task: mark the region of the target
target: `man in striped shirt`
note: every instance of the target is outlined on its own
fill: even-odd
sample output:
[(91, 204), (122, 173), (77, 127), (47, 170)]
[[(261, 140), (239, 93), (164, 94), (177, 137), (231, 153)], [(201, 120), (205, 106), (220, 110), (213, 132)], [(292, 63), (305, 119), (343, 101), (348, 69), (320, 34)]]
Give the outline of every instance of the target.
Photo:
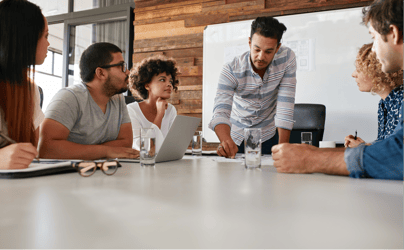
[(293, 119), (296, 83), (296, 61), (294, 52), (286, 47), (281, 47), (281, 38), (286, 29), (285, 25), (271, 17), (259, 17), (252, 23), (249, 41), (250, 50), (235, 58), (223, 67), (219, 80), (214, 106), (213, 117), (208, 126), (217, 134), (220, 141), (217, 151), (218, 155), (233, 159), (237, 152), (244, 152), (243, 141), (244, 135), (243, 128), (262, 128), (262, 153), (271, 153), (271, 148), (274, 144), (289, 142), (290, 132), (293, 127)]

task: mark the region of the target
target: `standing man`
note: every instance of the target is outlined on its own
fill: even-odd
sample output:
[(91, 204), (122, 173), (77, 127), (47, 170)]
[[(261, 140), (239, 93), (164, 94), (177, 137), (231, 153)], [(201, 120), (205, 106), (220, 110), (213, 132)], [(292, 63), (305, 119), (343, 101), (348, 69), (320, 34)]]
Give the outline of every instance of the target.
[(290, 132), (293, 127), (293, 118), (296, 83), (296, 61), (294, 52), (286, 47), (281, 47), (281, 38), (287, 27), (276, 19), (271, 17), (259, 17), (252, 23), (249, 41), (250, 50), (237, 57), (223, 67), (219, 80), (214, 106), (213, 117), (208, 127), (214, 130), (220, 141), (217, 151), (219, 156), (233, 158), (237, 152), (244, 152), (243, 141), (244, 135), (243, 128), (262, 128), (262, 153), (271, 153), (271, 148), (274, 144), (289, 142)]
[[(399, 122), (393, 134), (383, 140), (370, 145), (362, 144), (355, 148), (337, 149), (320, 149), (312, 146), (301, 144), (285, 144), (277, 145), (272, 148), (273, 153), (274, 165), (279, 172), (296, 173), (312, 173), (316, 172), (340, 175), (347, 175), (357, 178), (364, 178), (368, 177), (382, 179), (392, 179), (403, 180), (403, 107), (401, 107)], [(382, 70), (386, 73), (391, 73), (403, 69), (403, 0), (376, 0), (372, 5), (364, 10), (364, 22), (369, 25), (369, 32), (374, 40), (372, 49), (376, 54), (378, 59), (382, 65)]]
[(108, 43), (95, 43), (87, 48), (83, 53), (80, 60), (80, 75), (83, 82), (61, 90), (54, 96), (45, 113), (45, 119), (40, 128), (39, 154), (41, 158), (70, 159), (86, 159), (90, 160), (104, 158), (138, 158), (139, 152), (131, 148), (133, 139), (131, 124), (126, 105), (122, 93), (127, 90), (129, 72), (123, 58), (121, 50), (115, 45)]

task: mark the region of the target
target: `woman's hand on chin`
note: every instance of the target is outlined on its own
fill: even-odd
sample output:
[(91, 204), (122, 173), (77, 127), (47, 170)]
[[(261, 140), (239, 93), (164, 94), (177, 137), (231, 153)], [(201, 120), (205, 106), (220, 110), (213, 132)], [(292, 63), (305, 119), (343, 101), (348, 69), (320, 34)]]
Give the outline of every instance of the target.
[(167, 100), (160, 97), (159, 97), (156, 102), (157, 113), (165, 113), (165, 111), (168, 107), (168, 103)]

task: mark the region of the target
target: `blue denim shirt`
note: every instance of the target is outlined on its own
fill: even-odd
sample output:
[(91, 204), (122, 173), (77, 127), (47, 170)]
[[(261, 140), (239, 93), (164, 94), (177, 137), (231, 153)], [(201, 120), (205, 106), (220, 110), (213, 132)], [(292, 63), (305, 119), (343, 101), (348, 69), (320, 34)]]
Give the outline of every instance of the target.
[(382, 179), (403, 180), (403, 122), (404, 110), (401, 106), (399, 121), (395, 130), (394, 133), (384, 140), (378, 141), (369, 146), (363, 144), (355, 148), (347, 148), (345, 151), (344, 157), (347, 169), (350, 173), (350, 177), (357, 178), (369, 178)]

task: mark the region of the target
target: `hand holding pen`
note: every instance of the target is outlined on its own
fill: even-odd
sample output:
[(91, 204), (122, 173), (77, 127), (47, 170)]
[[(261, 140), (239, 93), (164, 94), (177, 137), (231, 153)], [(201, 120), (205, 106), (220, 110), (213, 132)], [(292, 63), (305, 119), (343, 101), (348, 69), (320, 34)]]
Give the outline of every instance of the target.
[(366, 142), (364, 141), (359, 137), (357, 137), (357, 129), (355, 132), (355, 136), (351, 135), (345, 137), (345, 141), (344, 145), (345, 147), (349, 147), (351, 148), (356, 147), (361, 144)]
[(27, 168), (32, 161), (38, 154), (37, 149), (30, 143), (18, 143), (0, 131), (0, 137), (12, 144), (7, 146), (0, 149), (0, 169), (16, 169)]

